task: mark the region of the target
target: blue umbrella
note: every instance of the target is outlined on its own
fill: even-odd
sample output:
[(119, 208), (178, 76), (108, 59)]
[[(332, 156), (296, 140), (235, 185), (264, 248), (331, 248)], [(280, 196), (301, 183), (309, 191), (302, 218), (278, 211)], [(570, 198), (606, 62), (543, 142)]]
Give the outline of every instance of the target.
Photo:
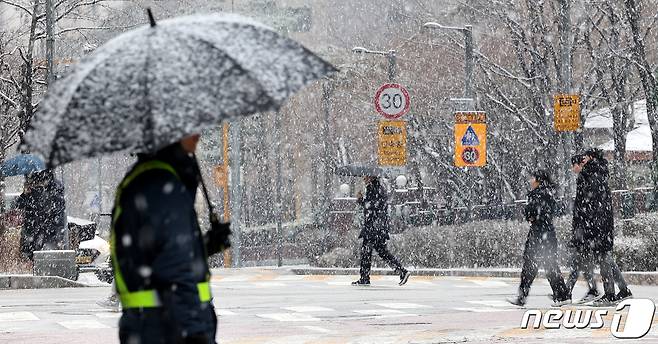
[(21, 154), (7, 160), (0, 164), (0, 174), (4, 177), (8, 177), (22, 175), (26, 175), (30, 173), (35, 172), (41, 171), (45, 169), (45, 163), (38, 157), (34, 155), (30, 154)]

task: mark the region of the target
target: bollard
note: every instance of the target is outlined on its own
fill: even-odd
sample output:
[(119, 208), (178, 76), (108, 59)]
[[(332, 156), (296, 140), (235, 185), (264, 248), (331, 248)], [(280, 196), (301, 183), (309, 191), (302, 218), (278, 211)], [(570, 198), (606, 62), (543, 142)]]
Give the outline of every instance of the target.
[(47, 251), (34, 251), (34, 265), (33, 274), (36, 276), (57, 276), (72, 280), (77, 280), (77, 269), (75, 261), (75, 251), (71, 250), (51, 250)]

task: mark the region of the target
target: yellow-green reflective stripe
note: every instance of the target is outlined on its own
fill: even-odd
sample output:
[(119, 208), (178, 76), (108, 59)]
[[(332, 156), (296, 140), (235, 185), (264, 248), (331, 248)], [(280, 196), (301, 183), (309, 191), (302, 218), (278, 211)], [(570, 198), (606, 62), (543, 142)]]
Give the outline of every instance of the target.
[(121, 302), (123, 308), (150, 308), (162, 306), (161, 305), (158, 295), (155, 290), (143, 290), (145, 291), (130, 292), (120, 293), (119, 295)]
[[(151, 308), (161, 306), (161, 303), (157, 291), (153, 290), (143, 290), (145, 291), (129, 292), (123, 293), (119, 295), (123, 308)], [(200, 302), (210, 302), (212, 297), (211, 294), (210, 283), (206, 281), (197, 284), (198, 295)]]
[(211, 299), (211, 294), (210, 283), (208, 282), (202, 282), (197, 284), (197, 287), (200, 301), (203, 302), (209, 302)]

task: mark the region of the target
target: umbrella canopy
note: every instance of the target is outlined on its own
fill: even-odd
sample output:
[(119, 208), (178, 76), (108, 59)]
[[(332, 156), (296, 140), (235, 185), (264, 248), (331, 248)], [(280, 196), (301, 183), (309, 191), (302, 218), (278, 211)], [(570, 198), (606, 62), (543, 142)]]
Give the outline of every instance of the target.
[(0, 174), (4, 177), (8, 177), (22, 175), (26, 175), (35, 172), (41, 171), (45, 169), (45, 163), (38, 157), (34, 155), (30, 154), (22, 154), (6, 160), (0, 165)]
[(338, 175), (347, 176), (352, 176), (361, 177), (365, 176), (386, 177), (388, 176), (386, 172), (382, 168), (378, 167), (358, 165), (344, 165), (346, 166), (341, 166), (337, 168), (335, 173)]
[(56, 83), (49, 91), (25, 136), (26, 145), (31, 151), (43, 155), (49, 167), (75, 160), (119, 151), (150, 152), (234, 117), (279, 109), (287, 98), (309, 83), (335, 71), (334, 67), (294, 41), (279, 34), (267, 27), (243, 17), (217, 14), (175, 18), (130, 31), (111, 40), (78, 64), (70, 75)]

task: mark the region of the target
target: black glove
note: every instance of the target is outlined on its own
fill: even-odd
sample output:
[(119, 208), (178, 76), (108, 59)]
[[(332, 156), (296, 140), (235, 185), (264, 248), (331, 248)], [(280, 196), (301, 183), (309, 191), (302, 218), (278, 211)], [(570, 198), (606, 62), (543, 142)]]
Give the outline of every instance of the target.
[(214, 213), (210, 215), (210, 229), (205, 235), (204, 239), (208, 256), (210, 256), (223, 251), (231, 246), (229, 237), (231, 233), (230, 227), (230, 223), (221, 223)]
[(204, 333), (199, 333), (201, 334), (195, 334), (187, 336), (176, 342), (186, 344), (208, 344), (209, 342), (208, 336)]

